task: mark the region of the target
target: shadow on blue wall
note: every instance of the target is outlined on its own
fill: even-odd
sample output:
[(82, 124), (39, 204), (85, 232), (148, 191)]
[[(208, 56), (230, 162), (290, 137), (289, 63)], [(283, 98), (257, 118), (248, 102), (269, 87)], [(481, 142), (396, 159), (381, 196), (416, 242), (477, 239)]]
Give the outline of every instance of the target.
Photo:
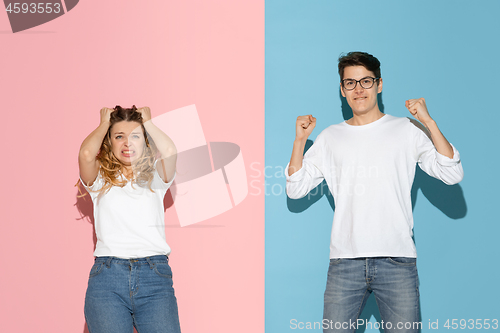
[(429, 202), (451, 219), (457, 219), (464, 218), (467, 213), (467, 207), (463, 191), (459, 184), (451, 185), (447, 185), (439, 180), (429, 176), (418, 167), (417, 167), (413, 186), (411, 191), (412, 205), (413, 211), (416, 205), (418, 188), (420, 189)]
[[(465, 217), (467, 213), (467, 207), (462, 188), (459, 184), (453, 185), (446, 185), (441, 181), (429, 176), (417, 166), (413, 185), (411, 190), (412, 210), (414, 210), (416, 204), (418, 189), (420, 189), (429, 202), (451, 219), (459, 219)], [(333, 211), (335, 210), (335, 205), (333, 197), (324, 179), (316, 188), (310, 191), (308, 195), (303, 198), (294, 200), (287, 197), (287, 206), (290, 212), (297, 213), (303, 212), (319, 200), (325, 195)], [(373, 315), (377, 323), (381, 323), (381, 317), (374, 297), (369, 297), (364, 309), (359, 318), (364, 320), (364, 324), (368, 322)], [(352, 110), (345, 99), (341, 94), (339, 88), (339, 96), (342, 102), (342, 112), (344, 120), (350, 119), (353, 115)], [(384, 108), (382, 100), (382, 92), (378, 96), (378, 101), (379, 109), (384, 113)], [(313, 145), (312, 140), (307, 140), (304, 153)], [(366, 331), (366, 325), (356, 330), (357, 333), (362, 333)], [(379, 329), (381, 333), (384, 331)]]

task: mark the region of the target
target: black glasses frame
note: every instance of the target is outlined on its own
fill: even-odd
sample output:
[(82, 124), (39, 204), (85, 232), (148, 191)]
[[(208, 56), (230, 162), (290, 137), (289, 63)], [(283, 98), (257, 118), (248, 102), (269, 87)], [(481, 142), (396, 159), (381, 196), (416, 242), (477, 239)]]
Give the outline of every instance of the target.
[[(349, 91), (355, 89), (358, 83), (359, 83), (362, 88), (364, 89), (368, 89), (372, 88), (375, 82), (376, 81), (380, 79), (379, 77), (372, 77), (366, 76), (368, 77), (364, 77), (359, 80), (351, 79), (345, 79), (341, 80), (342, 85), (344, 89)], [(361, 83), (362, 79), (363, 80), (368, 78), (373, 79), (372, 85), (371, 86), (367, 88), (363, 87), (363, 86)], [(351, 89), (346, 88), (345, 85), (344, 81), (355, 81), (355, 84), (353, 88)]]

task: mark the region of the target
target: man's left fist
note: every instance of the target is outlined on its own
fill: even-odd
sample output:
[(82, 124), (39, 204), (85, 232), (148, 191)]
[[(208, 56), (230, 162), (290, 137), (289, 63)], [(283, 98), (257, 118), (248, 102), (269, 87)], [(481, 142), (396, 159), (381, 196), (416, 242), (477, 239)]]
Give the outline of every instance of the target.
[(424, 98), (420, 98), (418, 99), (412, 99), (406, 100), (405, 105), (406, 107), (413, 116), (419, 121), (425, 125), (426, 122), (432, 121), (432, 119), (429, 114), (426, 105), (425, 100)]

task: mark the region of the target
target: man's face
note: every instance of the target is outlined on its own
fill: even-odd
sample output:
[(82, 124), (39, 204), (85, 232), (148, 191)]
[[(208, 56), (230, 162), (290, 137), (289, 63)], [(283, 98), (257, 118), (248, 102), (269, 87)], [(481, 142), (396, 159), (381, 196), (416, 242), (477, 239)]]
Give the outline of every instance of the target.
[[(377, 99), (377, 95), (382, 91), (382, 79), (375, 81), (375, 82), (371, 88), (367, 89), (363, 88), (359, 82), (358, 82), (353, 90), (347, 90), (341, 85), (341, 92), (343, 97), (345, 97), (354, 114), (359, 115), (370, 113), (370, 112), (379, 111)], [(344, 75), (343, 79), (350, 79), (359, 80), (366, 77), (376, 78), (373, 72), (368, 70), (362, 66), (350, 66), (344, 68)]]

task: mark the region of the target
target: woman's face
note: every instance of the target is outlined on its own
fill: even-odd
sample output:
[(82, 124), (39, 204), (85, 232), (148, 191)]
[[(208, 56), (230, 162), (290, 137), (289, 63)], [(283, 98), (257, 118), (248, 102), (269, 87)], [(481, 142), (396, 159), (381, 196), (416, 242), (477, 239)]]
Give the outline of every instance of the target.
[(116, 158), (124, 165), (129, 166), (138, 158), (142, 155), (146, 144), (141, 125), (139, 123), (131, 121), (120, 121), (113, 125), (110, 132), (111, 136), (111, 141), (112, 151)]

